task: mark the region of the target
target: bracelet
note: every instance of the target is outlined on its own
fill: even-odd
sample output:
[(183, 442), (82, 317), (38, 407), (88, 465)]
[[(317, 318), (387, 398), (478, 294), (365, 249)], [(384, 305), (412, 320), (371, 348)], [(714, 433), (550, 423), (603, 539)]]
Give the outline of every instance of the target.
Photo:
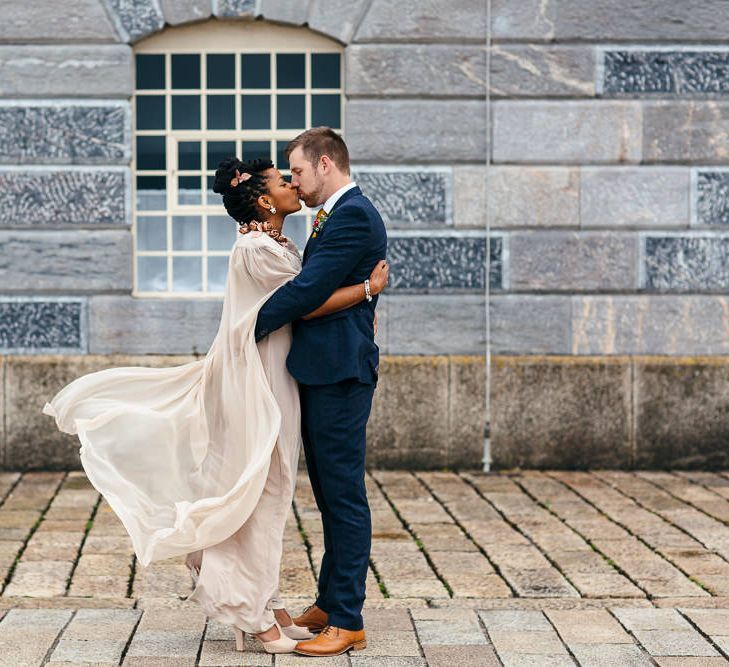
[(370, 282), (368, 278), (364, 282), (366, 301), (370, 302), (373, 300), (370, 289)]

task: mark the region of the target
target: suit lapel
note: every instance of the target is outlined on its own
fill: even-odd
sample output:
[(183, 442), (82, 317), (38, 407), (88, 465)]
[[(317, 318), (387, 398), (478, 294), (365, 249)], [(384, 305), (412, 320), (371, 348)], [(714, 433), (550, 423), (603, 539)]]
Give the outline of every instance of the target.
[[(331, 218), (339, 207), (342, 204), (353, 197), (362, 194), (361, 189), (357, 186), (345, 192), (335, 203), (324, 226), (326, 229), (326, 224), (330, 224)], [(318, 238), (314, 238), (310, 235), (305, 246), (302, 261), (302, 265), (305, 263), (311, 251), (319, 239)], [(326, 230), (322, 229), (322, 234)]]

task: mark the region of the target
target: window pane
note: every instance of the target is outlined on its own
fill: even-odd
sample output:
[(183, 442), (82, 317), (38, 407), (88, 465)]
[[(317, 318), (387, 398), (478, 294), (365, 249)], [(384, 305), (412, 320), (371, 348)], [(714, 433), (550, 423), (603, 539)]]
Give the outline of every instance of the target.
[(145, 95), (136, 97), (136, 127), (141, 130), (155, 129), (165, 129), (165, 97), (154, 95), (152, 96)]
[(270, 88), (270, 54), (243, 54), (241, 58), (242, 88)]
[(200, 205), (202, 202), (201, 177), (197, 176), (178, 176), (178, 205)]
[(207, 176), (207, 183), (206, 200), (208, 205), (214, 206), (218, 206), (222, 205), (222, 197), (220, 194), (213, 192), (212, 188), (214, 184), (215, 180), (215, 176)]
[(235, 97), (226, 95), (207, 96), (207, 125), (208, 129), (235, 129), (236, 125), (235, 110)]
[(137, 258), (137, 281), (139, 290), (147, 292), (158, 292), (167, 290), (167, 259), (164, 257), (147, 257), (141, 256)]
[(341, 99), (339, 95), (335, 94), (322, 94), (320, 95), (312, 95), (312, 127), (325, 126), (333, 128), (341, 128)]
[(271, 129), (271, 100), (269, 95), (244, 95), (242, 98), (242, 125), (243, 129)]
[(278, 141), (277, 146), (276, 167), (280, 170), (284, 170), (289, 169), (289, 163), (284, 154), (289, 141)]
[(199, 257), (173, 257), (173, 291), (182, 292), (197, 292), (202, 290), (202, 259)]
[(200, 129), (200, 95), (174, 95), (172, 98), (172, 129)]
[(174, 216), (172, 224), (172, 244), (173, 250), (197, 251), (201, 250), (202, 238), (202, 233), (201, 220), (200, 216)]
[(306, 127), (305, 118), (305, 95), (277, 95), (277, 125), (278, 129), (302, 129)]
[(242, 141), (242, 160), (247, 161), (262, 158), (270, 159), (270, 142), (266, 141)]
[(237, 224), (228, 216), (209, 216), (207, 222), (208, 246), (208, 250), (215, 251), (225, 251), (230, 250), (236, 240), (237, 230)]
[(277, 65), (277, 88), (305, 88), (305, 54), (278, 54), (276, 63)]
[(166, 178), (163, 176), (137, 176), (137, 210), (165, 210), (167, 205), (166, 198)]
[(227, 158), (235, 156), (236, 150), (236, 146), (234, 141), (225, 141), (215, 142), (211, 141), (207, 143), (207, 166), (208, 170), (215, 171), (221, 161)]
[(283, 231), (284, 235), (290, 239), (301, 251), (306, 244), (307, 238), (306, 217), (303, 215), (286, 216), (285, 224)]
[(136, 56), (136, 85), (137, 89), (165, 89), (165, 55), (152, 55), (140, 54)]
[(228, 257), (213, 256), (215, 257), (208, 257), (208, 292), (223, 292), (225, 288), (229, 259)]
[(208, 54), (206, 63), (207, 69), (207, 88), (212, 89), (231, 89), (235, 88), (235, 56), (232, 54)]
[(167, 249), (166, 236), (166, 217), (137, 217), (137, 248), (141, 251), (163, 251)]
[(200, 89), (200, 56), (197, 54), (172, 54), (171, 59), (172, 83), (172, 88), (177, 89)]
[(166, 141), (164, 136), (137, 136), (137, 169), (142, 170), (166, 170)]
[(340, 73), (340, 54), (312, 54), (312, 88), (340, 88), (341, 84)]
[(201, 169), (201, 149), (200, 142), (180, 142), (178, 145), (178, 168), (181, 170), (197, 170)]

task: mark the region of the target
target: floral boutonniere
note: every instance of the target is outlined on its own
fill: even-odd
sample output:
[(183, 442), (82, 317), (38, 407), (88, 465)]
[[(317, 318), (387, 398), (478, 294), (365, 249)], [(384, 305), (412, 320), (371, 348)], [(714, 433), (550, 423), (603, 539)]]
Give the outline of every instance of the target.
[(322, 231), (325, 223), (329, 216), (324, 210), (325, 209), (320, 209), (315, 218), (312, 225), (312, 238), (316, 238), (318, 234)]

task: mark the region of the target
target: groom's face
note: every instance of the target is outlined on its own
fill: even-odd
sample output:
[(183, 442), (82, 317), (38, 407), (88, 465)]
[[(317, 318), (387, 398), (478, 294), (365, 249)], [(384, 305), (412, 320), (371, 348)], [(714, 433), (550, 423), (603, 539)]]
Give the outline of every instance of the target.
[(322, 196), (325, 186), (324, 175), (320, 169), (321, 161), (315, 167), (305, 155), (302, 147), (298, 147), (293, 150), (289, 156), (290, 168), (292, 175), (291, 185), (298, 190), (299, 196), (308, 207), (315, 207), (324, 203)]

